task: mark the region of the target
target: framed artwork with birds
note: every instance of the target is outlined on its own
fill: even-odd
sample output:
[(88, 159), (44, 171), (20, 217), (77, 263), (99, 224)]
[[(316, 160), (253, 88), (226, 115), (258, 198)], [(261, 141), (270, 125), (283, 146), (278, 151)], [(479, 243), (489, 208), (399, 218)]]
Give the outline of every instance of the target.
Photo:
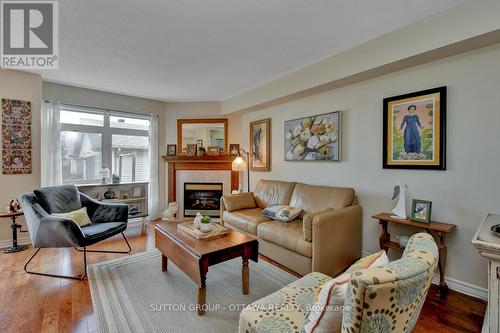
[(250, 123), (250, 144), (251, 150), (250, 169), (253, 171), (270, 171), (270, 166), (271, 152), (270, 145), (271, 135), (270, 137), (271, 129), (271, 118), (255, 121)]

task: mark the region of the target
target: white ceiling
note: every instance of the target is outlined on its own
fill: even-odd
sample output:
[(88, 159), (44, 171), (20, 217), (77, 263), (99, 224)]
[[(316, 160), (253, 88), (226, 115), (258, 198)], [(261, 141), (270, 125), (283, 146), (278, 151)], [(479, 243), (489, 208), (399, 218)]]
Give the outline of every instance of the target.
[(222, 100), (280, 76), (451, 7), (465, 0), (84, 0), (59, 0), (60, 34), (59, 70), (37, 71), (48, 81), (162, 100)]

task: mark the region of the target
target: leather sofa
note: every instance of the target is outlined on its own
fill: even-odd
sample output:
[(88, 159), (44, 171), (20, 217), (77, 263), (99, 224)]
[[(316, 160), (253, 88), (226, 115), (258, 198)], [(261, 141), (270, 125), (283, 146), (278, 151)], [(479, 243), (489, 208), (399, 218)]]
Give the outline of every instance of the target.
[[(356, 199), (354, 189), (337, 187), (310, 185), (301, 183), (266, 180), (261, 180), (257, 185), (254, 192), (228, 195), (223, 196), (221, 203), (221, 223), (231, 228), (258, 238), (259, 242), (259, 253), (300, 274), (305, 275), (313, 271), (333, 276), (343, 271), (361, 256), (362, 230), (362, 210)], [(275, 205), (287, 205), (302, 209), (301, 216), (290, 222), (282, 222), (273, 220), (261, 214), (263, 209)]]

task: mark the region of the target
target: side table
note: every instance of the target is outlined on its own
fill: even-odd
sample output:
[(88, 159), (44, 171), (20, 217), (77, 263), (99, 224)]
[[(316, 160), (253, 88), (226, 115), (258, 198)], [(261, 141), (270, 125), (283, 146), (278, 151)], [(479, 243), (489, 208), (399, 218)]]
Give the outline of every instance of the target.
[(16, 223), (16, 217), (24, 215), (22, 211), (18, 211), (16, 212), (0, 213), (0, 218), (10, 218), (12, 222), (11, 223), (12, 235), (13, 241), (13, 245), (10, 247), (4, 248), (3, 251), (5, 253), (12, 253), (22, 251), (28, 248), (28, 246), (26, 245), (18, 245), (17, 242), (17, 230), (18, 228), (21, 232), (21, 225)]
[(431, 221), (430, 224), (411, 221), (410, 219), (401, 219), (394, 217), (388, 213), (383, 213), (372, 216), (372, 218), (378, 220), (380, 225), (382, 226), (381, 234), (379, 238), (379, 247), (387, 252), (389, 248), (402, 251), (403, 249), (399, 244), (390, 240), (390, 234), (388, 231), (388, 223), (392, 223), (409, 226), (417, 228), (424, 229), (433, 236), (437, 244), (439, 252), (439, 259), (438, 264), (440, 276), (439, 291), (439, 297), (443, 296), (448, 290), (445, 280), (445, 274), (447, 250), (445, 239), (446, 235), (456, 229), (456, 225), (441, 222)]

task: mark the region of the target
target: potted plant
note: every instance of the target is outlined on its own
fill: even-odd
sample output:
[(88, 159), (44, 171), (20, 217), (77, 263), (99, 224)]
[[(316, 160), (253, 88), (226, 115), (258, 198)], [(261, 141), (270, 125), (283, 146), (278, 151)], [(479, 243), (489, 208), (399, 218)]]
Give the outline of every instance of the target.
[(207, 216), (203, 216), (200, 221), (201, 222), (200, 229), (203, 232), (207, 232), (211, 231), (212, 228), (211, 223), (211, 217)]
[(206, 152), (205, 148), (203, 147), (199, 147), (197, 151), (197, 155), (200, 156), (204, 156)]

